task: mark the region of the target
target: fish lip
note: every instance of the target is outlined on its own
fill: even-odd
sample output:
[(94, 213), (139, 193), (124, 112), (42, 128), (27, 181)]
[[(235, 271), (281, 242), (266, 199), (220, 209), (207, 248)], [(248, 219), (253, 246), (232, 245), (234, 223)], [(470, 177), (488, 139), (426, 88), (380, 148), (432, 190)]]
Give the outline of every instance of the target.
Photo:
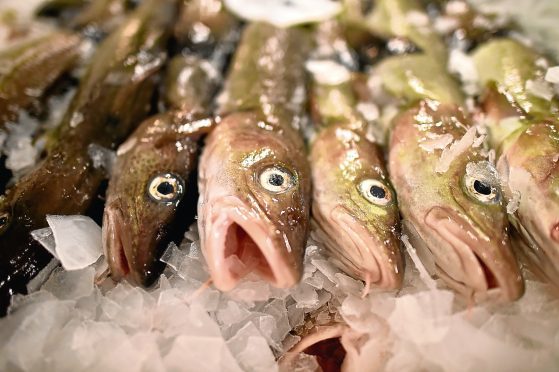
[(226, 252), (227, 248), (226, 241), (229, 229), (235, 225), (242, 229), (255, 244), (265, 260), (270, 271), (269, 276), (262, 272), (258, 273), (262, 278), (278, 288), (286, 288), (295, 285), (299, 280), (300, 275), (296, 273), (291, 264), (280, 252), (283, 247), (279, 249), (269, 237), (275, 235), (276, 229), (261, 219), (253, 216), (262, 214), (260, 210), (256, 211), (238, 198), (233, 196), (225, 196), (212, 202), (204, 230), (203, 250), (215, 287), (223, 291), (228, 291), (234, 288), (243, 277), (249, 274), (249, 271), (238, 275), (232, 271), (227, 262)]
[[(366, 268), (358, 268), (358, 264), (354, 270), (360, 273), (368, 289), (371, 284), (377, 287), (387, 289), (397, 289), (401, 287), (403, 280), (402, 276), (403, 270), (401, 262), (396, 255), (400, 254), (399, 247), (399, 243), (394, 243), (393, 247), (385, 247), (379, 240), (370, 230), (360, 224), (344, 206), (338, 205), (330, 212), (331, 219), (337, 226), (348, 238), (356, 252), (359, 252), (363, 261), (359, 262), (362, 264), (369, 260)], [(390, 262), (392, 256), (394, 262)], [(374, 262), (370, 262), (371, 257)]]
[(102, 237), (103, 247), (110, 271), (111, 277), (114, 281), (119, 281), (128, 275), (130, 271), (129, 260), (127, 254), (127, 250), (123, 242), (122, 215), (121, 209), (115, 204), (110, 204), (105, 207), (103, 220)]
[(550, 230), (550, 235), (551, 239), (557, 243), (559, 243), (559, 222), (553, 225)]
[[(494, 244), (489, 238), (480, 236), (458, 212), (446, 207), (435, 206), (428, 211), (424, 219), (425, 225), (452, 248), (459, 258), (462, 270), (465, 270), (465, 281), (458, 280), (451, 275), (437, 263), (436, 267), (445, 274), (446, 279), (454, 281), (456, 285), (472, 289), (475, 297), (482, 298), (485, 294), (499, 292), (499, 297), (505, 300), (515, 300), (523, 294), (523, 286), (519, 283), (511, 284), (511, 277), (504, 272), (511, 267), (500, 269), (498, 262), (487, 257), (483, 252), (490, 251), (486, 247)], [(514, 281), (519, 282), (523, 281), (517, 266), (514, 273), (516, 277)], [(462, 222), (458, 226), (457, 222)], [(508, 259), (503, 257), (505, 261)]]

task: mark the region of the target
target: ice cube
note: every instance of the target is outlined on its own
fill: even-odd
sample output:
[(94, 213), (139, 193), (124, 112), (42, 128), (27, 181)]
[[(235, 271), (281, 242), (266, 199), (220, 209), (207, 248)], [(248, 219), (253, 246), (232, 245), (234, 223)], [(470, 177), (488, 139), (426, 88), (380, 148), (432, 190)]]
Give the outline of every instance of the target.
[(243, 369), (249, 371), (261, 371), (276, 370), (275, 358), (268, 345), (265, 338), (261, 334), (252, 322), (248, 322), (231, 338), (227, 341), (227, 345)]
[(292, 298), (297, 302), (297, 306), (301, 308), (312, 308), (318, 304), (318, 294), (316, 289), (310, 286), (305, 283), (300, 283), (291, 293)]
[(186, 369), (194, 371), (207, 372), (221, 371), (228, 372), (241, 372), (242, 370), (237, 363), (227, 347), (224, 340), (219, 336), (210, 337), (206, 336), (201, 337), (193, 335), (184, 334), (177, 337), (174, 342), (170, 351), (164, 357), (164, 364), (167, 371), (183, 371)]
[(47, 215), (46, 219), (53, 233), (56, 244), (56, 253), (60, 260), (63, 267), (67, 270), (77, 270), (82, 269), (96, 262), (102, 253), (101, 228), (90, 218), (86, 216), (63, 216)]
[(295, 25), (323, 21), (332, 18), (342, 10), (342, 6), (337, 2), (326, 0), (292, 0), (288, 1), (276, 0), (263, 0), (255, 3), (250, 0), (225, 0), (226, 7), (232, 12), (245, 20), (254, 21), (261, 21), (270, 23), (276, 26), (285, 28)]
[(102, 169), (106, 174), (110, 175), (112, 171), (114, 164), (116, 160), (116, 156), (115, 152), (109, 149), (94, 143), (91, 143), (88, 147), (88, 154), (92, 161), (94, 168), (98, 169)]
[(545, 80), (551, 83), (555, 84), (559, 84), (559, 66), (555, 66), (548, 68), (545, 75)]
[(71, 271), (65, 271), (60, 268), (53, 273), (47, 282), (43, 285), (42, 289), (50, 292), (60, 299), (64, 300), (69, 299), (77, 299), (81, 297), (90, 295), (94, 288), (94, 283), (95, 269), (91, 267), (84, 268), (86, 269)]

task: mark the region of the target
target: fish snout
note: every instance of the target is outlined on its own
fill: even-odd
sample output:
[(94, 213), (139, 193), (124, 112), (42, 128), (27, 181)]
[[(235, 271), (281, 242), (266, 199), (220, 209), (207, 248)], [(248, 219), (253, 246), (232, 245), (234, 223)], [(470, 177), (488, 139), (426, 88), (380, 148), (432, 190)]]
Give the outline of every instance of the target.
[(109, 267), (111, 274), (111, 278), (116, 281), (119, 281), (128, 275), (130, 271), (130, 269), (123, 240), (123, 215), (121, 210), (116, 203), (110, 203), (105, 208), (103, 217), (102, 236), (103, 248)]
[(154, 253), (155, 243), (150, 237), (160, 235), (149, 231), (136, 232), (132, 229), (131, 225), (127, 220), (118, 202), (114, 202), (107, 205), (104, 212), (103, 225), (103, 246), (110, 270), (112, 279), (118, 281), (125, 279), (134, 284), (144, 286), (150, 285), (156, 277), (157, 268), (154, 268), (157, 264)]
[(344, 206), (337, 206), (332, 210), (331, 217), (334, 224), (333, 234), (339, 235), (331, 238), (338, 241), (335, 248), (343, 251), (339, 254), (345, 259), (342, 261), (349, 261), (346, 266), (350, 266), (351, 270), (365, 282), (367, 288), (373, 286), (389, 290), (401, 288), (403, 278), (403, 262), (401, 254), (399, 240), (393, 231), (378, 231), (377, 228), (356, 218)]
[(236, 198), (226, 197), (213, 202), (211, 207), (212, 211), (205, 219), (203, 250), (214, 284), (218, 289), (226, 291), (233, 289), (242, 278), (253, 272), (276, 287), (285, 288), (295, 285), (299, 280), (302, 272), (300, 251), (294, 248), (289, 236), (270, 221), (264, 218), (255, 210)]
[(523, 294), (524, 286), (518, 265), (510, 247), (509, 239), (504, 233), (497, 236), (487, 236), (476, 229), (472, 222), (463, 217), (459, 212), (450, 208), (435, 206), (429, 210), (425, 217), (426, 226), (435, 237), (429, 247), (435, 257), (435, 263), (441, 275), (449, 284), (466, 293), (473, 293), (476, 297), (483, 298), (489, 295), (498, 297), (505, 301), (512, 301), (518, 298)]

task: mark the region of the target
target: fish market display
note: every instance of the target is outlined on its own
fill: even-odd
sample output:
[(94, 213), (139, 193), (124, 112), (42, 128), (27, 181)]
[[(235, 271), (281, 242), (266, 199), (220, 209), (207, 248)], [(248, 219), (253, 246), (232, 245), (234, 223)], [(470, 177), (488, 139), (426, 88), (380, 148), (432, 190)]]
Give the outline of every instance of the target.
[[(357, 109), (357, 98), (353, 91), (351, 73), (347, 68), (331, 59), (318, 59), (308, 61), (308, 68), (315, 71), (313, 78), (311, 100), (318, 132), (311, 142), (310, 158), (313, 184), (312, 214), (317, 228), (317, 239), (321, 240), (342, 268), (351, 275), (365, 281), (367, 288), (374, 286), (394, 290), (401, 285), (403, 274), (403, 264), (400, 250), (399, 229), (399, 213), (395, 194), (389, 182), (381, 149), (367, 139), (367, 121)], [(329, 45), (336, 43), (328, 40)]]
[(47, 214), (71, 214), (84, 213), (91, 203), (104, 176), (102, 170), (94, 168), (88, 154), (88, 146), (93, 143), (100, 146), (115, 147), (148, 113), (156, 81), (155, 72), (161, 67), (165, 57), (165, 46), (176, 9), (176, 2), (169, 0), (163, 2), (153, 0), (146, 2), (120, 27), (100, 45), (61, 124), (57, 127), (47, 148), (47, 156), (37, 167), (7, 192), (0, 201), (0, 275), (1, 309), (5, 311), (11, 294), (25, 291), (27, 282), (39, 272), (51, 259), (50, 255), (35, 243), (29, 234), (34, 229), (45, 227)]
[(509, 203), (509, 219), (523, 238), (522, 251), (534, 267), (534, 271), (544, 275), (549, 280), (559, 286), (559, 123), (557, 115), (559, 111), (558, 100), (554, 98), (549, 84), (545, 79), (545, 70), (538, 66), (544, 59), (531, 49), (512, 39), (498, 39), (484, 44), (472, 53), (480, 78), (480, 82), (486, 86), (486, 90), (483, 101), (492, 145), (497, 151), (497, 166), (504, 181), (504, 191)]
[[(0, 5), (0, 371), (253, 372), (362, 371), (396, 372), (555, 371), (559, 363), (559, 63), (553, 26), (559, 18), (559, 6), (552, 0), (492, 0), (493, 12), (485, 0), (419, 0), (1, 0)], [(528, 12), (540, 14), (526, 22)]]
[(244, 31), (222, 94), (220, 111), (223, 116), (215, 130), (208, 136), (200, 162), (198, 218), (203, 251), (210, 269), (214, 285), (221, 290), (231, 290), (241, 278), (250, 272), (254, 272), (279, 287), (288, 287), (297, 283), (301, 276), (304, 245), (307, 237), (310, 202), (310, 173), (300, 129), (304, 106), (305, 59), (310, 49), (310, 36), (307, 30), (296, 28), (281, 29), (261, 23), (247, 25)]

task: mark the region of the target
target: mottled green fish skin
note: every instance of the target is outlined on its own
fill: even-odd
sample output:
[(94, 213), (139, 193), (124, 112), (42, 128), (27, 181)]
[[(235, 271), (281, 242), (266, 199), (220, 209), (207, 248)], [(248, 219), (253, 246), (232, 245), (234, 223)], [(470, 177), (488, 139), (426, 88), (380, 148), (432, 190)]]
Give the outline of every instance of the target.
[(79, 36), (65, 32), (54, 32), (54, 33), (29, 41), (0, 53), (0, 130), (4, 129), (7, 122), (17, 123), (20, 112), (39, 104), (39, 100), (43, 97), (47, 89), (63, 74), (75, 66), (79, 58), (79, 49), (81, 40)]
[[(366, 134), (368, 124), (356, 108), (358, 103), (353, 87), (353, 79), (334, 84), (322, 83), (316, 77), (312, 80), (310, 97), (316, 134), (310, 145), (310, 157), (313, 185), (312, 217), (317, 229), (317, 236), (324, 243), (335, 262), (345, 271), (354, 277), (365, 281), (368, 287), (374, 286), (385, 289), (396, 289), (401, 286), (404, 272), (399, 237), (400, 228), (398, 208), (394, 192), (389, 182), (382, 151), (377, 145), (367, 139)], [(372, 182), (382, 188), (386, 195), (382, 200), (376, 200), (366, 194), (361, 186), (371, 188)]]
[[(187, 226), (193, 222), (196, 208), (197, 192), (195, 173), (199, 152), (199, 139), (213, 127), (214, 121), (209, 115), (211, 100), (218, 80), (208, 72), (208, 61), (192, 56), (186, 57), (179, 55), (171, 60), (167, 68), (165, 92), (168, 111), (145, 120), (119, 149), (109, 184), (103, 222), (104, 245), (113, 281), (126, 277), (132, 282), (146, 286), (151, 284), (164, 266), (158, 259), (171, 240), (179, 240)], [(173, 191), (178, 196), (171, 202), (154, 199), (149, 190), (152, 179), (166, 175), (179, 180), (185, 189)]]
[(50, 260), (51, 256), (30, 237), (30, 231), (47, 226), (45, 218), (46, 214), (71, 215), (84, 213), (91, 203), (104, 176), (102, 170), (94, 168), (87, 151), (89, 145), (94, 144), (114, 149), (148, 113), (153, 92), (156, 85), (156, 74), (165, 60), (165, 48), (175, 16), (177, 3), (173, 0), (147, 0), (133, 14), (99, 46), (82, 80), (67, 112), (48, 145), (46, 158), (5, 194), (0, 203), (0, 279), (1, 309), (5, 311), (12, 293), (25, 293), (27, 282), (37, 274)]
[[(304, 63), (311, 47), (309, 31), (301, 28), (280, 29), (263, 23), (253, 23), (245, 28), (222, 93), (219, 98), (222, 120), (208, 137), (200, 162), (199, 182), (200, 198), (198, 212), (202, 248), (216, 287), (223, 290), (231, 289), (240, 278), (225, 267), (227, 255), (236, 253), (244, 257), (235, 244), (242, 245), (258, 263), (255, 269), (261, 276), (279, 287), (288, 287), (297, 283), (302, 272), (302, 259), (308, 233), (311, 189), (310, 172), (302, 136), (299, 131), (305, 108), (305, 76)], [(282, 180), (288, 187), (281, 192), (271, 192), (263, 187), (260, 178), (266, 171), (285, 172)], [(212, 224), (223, 221), (219, 227)], [(228, 234), (227, 244), (223, 239)], [(244, 237), (249, 234), (251, 240)]]
[(543, 58), (538, 53), (514, 40), (504, 39), (486, 43), (472, 53), (485, 88), (482, 105), (491, 138), (491, 144), (497, 153), (497, 164), (506, 184), (504, 188), (507, 199), (514, 203), (513, 199), (519, 197), (517, 209), (509, 214), (509, 220), (523, 239), (518, 245), (518, 252), (526, 259), (532, 270), (546, 280), (559, 287), (559, 120), (557, 120), (557, 97), (547, 100), (533, 95), (526, 88), (526, 84), (529, 79), (543, 79), (543, 72), (536, 61)]
[[(399, 86), (400, 92), (394, 89), (390, 92), (396, 97), (403, 98), (406, 106), (394, 120), (389, 143), (389, 173), (397, 195), (402, 216), (413, 230), (408, 232), (415, 247), (433, 256), (431, 260), (423, 258), (425, 266), (444, 280), (447, 284), (461, 293), (473, 296), (473, 300), (478, 301), (490, 298), (490, 290), (498, 288), (496, 301), (513, 301), (523, 294), (524, 286), (518, 265), (512, 253), (508, 233), (508, 221), (495, 170), (489, 164), (480, 147), (473, 147), (471, 143), (451, 161), (446, 171), (436, 172), (442, 153), (442, 148), (425, 146), (434, 138), (456, 142), (472, 134), (472, 120), (456, 99), (447, 97), (460, 96), (454, 85), (442, 85), (436, 89), (430, 89), (422, 100), (413, 78), (391, 86)], [(423, 86), (436, 82), (445, 82), (438, 76), (429, 77), (425, 72), (441, 73), (435, 68), (436, 60), (431, 70), (423, 56), (395, 57), (403, 63), (394, 63), (393, 77), (382, 76), (386, 81), (405, 76), (423, 76), (420, 82)], [(485, 199), (472, 188), (467, 187), (477, 181), (484, 183), (491, 191), (492, 199)], [(467, 166), (480, 167), (488, 176), (468, 175)], [(440, 95), (431, 92), (444, 92), (446, 88), (448, 94)], [(390, 74), (390, 69), (383, 69), (383, 74)]]

